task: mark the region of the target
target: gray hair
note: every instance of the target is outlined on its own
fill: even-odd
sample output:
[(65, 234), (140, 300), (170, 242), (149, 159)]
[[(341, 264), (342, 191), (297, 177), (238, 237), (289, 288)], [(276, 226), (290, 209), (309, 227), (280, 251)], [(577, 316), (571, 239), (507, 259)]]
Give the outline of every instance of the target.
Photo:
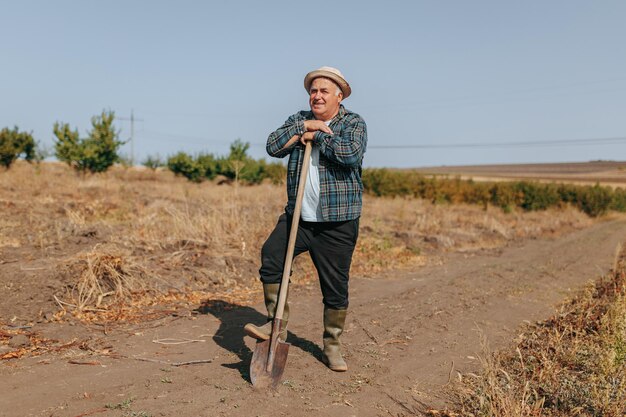
[(335, 96), (337, 96), (341, 93), (343, 93), (341, 89), (337, 83), (333, 80), (329, 78), (326, 79), (328, 79), (335, 85), (336, 89)]
[[(343, 95), (343, 92), (338, 84), (333, 80), (329, 78), (325, 77), (316, 77), (319, 78), (323, 78), (328, 80), (332, 82), (335, 87), (336, 87), (335, 96), (338, 96), (341, 92)], [(310, 90), (309, 88), (309, 92), (310, 94)]]

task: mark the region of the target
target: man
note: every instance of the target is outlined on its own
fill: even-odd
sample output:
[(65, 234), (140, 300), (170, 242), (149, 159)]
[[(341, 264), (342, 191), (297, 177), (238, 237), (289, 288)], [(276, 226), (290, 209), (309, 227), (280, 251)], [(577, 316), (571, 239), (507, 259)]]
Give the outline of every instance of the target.
[[(247, 323), (245, 330), (247, 334), (260, 340), (268, 340), (270, 336), (286, 254), (291, 218), (294, 212), (297, 190), (306, 141), (312, 141), (311, 163), (304, 194), (301, 218), (298, 230), (294, 257), (308, 250), (318, 273), (324, 304), (323, 362), (333, 371), (347, 371), (347, 366), (341, 354), (339, 339), (343, 331), (348, 307), (348, 287), (350, 264), (357, 239), (362, 203), (361, 165), (367, 142), (366, 125), (361, 116), (344, 108), (341, 102), (351, 94), (351, 88), (339, 70), (331, 67), (323, 67), (307, 74), (303, 83), (309, 95), (310, 111), (301, 111), (289, 117), (281, 127), (269, 135), (266, 148), (269, 155), (281, 158), (289, 155), (287, 179), (288, 202), (285, 211), (262, 248), (262, 265), (259, 269), (269, 321), (262, 327)], [(286, 328), (290, 307), (286, 303), (283, 317), (285, 328), (281, 329), (280, 338), (285, 341), (287, 333)]]

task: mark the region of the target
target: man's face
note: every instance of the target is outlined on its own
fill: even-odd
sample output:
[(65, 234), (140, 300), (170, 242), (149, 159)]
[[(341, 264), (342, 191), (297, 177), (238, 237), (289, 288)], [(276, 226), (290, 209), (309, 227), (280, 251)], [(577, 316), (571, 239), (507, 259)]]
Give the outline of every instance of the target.
[(338, 113), (343, 94), (336, 95), (337, 87), (335, 83), (328, 79), (319, 77), (313, 80), (309, 91), (310, 95), (309, 104), (313, 113), (318, 120), (327, 121), (333, 118)]

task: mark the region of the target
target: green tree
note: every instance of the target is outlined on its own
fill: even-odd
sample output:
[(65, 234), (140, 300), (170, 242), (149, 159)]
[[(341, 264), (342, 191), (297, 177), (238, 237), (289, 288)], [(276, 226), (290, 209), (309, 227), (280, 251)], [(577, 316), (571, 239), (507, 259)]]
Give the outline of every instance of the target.
[(181, 152), (169, 157), (167, 161), (167, 168), (177, 175), (181, 175), (194, 182), (201, 182), (204, 178), (203, 172), (198, 164), (194, 159), (194, 158), (184, 152)]
[(602, 187), (597, 183), (594, 187), (587, 187), (580, 193), (580, 197), (578, 203), (579, 208), (591, 217), (596, 217), (605, 214), (609, 209), (614, 198), (614, 194), (617, 195), (610, 187)]
[(55, 143), (55, 155), (58, 160), (65, 163), (80, 171), (84, 169), (80, 165), (83, 159), (83, 147), (80, 139), (78, 130), (71, 130), (69, 124), (63, 124), (56, 122), (53, 128), (53, 132), (57, 139)]
[(24, 159), (30, 162), (37, 158), (36, 147), (36, 143), (31, 133), (25, 132), (20, 132), (16, 125), (13, 129), (5, 128), (0, 131), (0, 165), (1, 165), (8, 169), (17, 158), (23, 155)]
[(247, 154), (250, 144), (242, 142), (239, 138), (230, 145), (230, 153), (228, 159), (231, 168), (234, 175), (235, 183), (238, 184), (240, 176), (242, 171), (249, 162), (249, 158)]
[(78, 172), (84, 173), (88, 171), (92, 173), (103, 172), (120, 160), (118, 149), (125, 142), (118, 140), (119, 132), (113, 127), (114, 117), (114, 111), (104, 111), (99, 115), (91, 118), (92, 129), (88, 133), (88, 138), (80, 138), (77, 130), (72, 131), (68, 124), (55, 122), (53, 131), (57, 139), (55, 144), (56, 158), (66, 163)]
[(153, 171), (154, 171), (158, 168), (164, 166), (164, 163), (161, 157), (157, 154), (156, 156), (150, 155), (147, 156), (142, 163), (142, 165), (143, 165)]
[(214, 155), (209, 153), (201, 153), (196, 156), (195, 161), (199, 168), (202, 176), (207, 179), (211, 180), (215, 178), (220, 172), (220, 166), (219, 168), (220, 160), (216, 159)]

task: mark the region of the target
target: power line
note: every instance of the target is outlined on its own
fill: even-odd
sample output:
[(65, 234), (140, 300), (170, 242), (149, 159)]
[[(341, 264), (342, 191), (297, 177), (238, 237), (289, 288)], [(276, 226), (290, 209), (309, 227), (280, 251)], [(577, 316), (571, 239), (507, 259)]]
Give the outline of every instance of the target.
[[(417, 144), (401, 145), (379, 145), (371, 144), (366, 147), (369, 149), (443, 149), (466, 148), (501, 148), (524, 147), (563, 146), (617, 145), (622, 144), (626, 144), (626, 137), (611, 137), (607, 138), (587, 138), (579, 139), (519, 141), (509, 142), (482, 142), (460, 143)], [(149, 135), (159, 136), (178, 140), (184, 143), (191, 144), (222, 145), (229, 145), (233, 141), (223, 141), (210, 139), (200, 136), (193, 136), (159, 132), (147, 130), (143, 130), (142, 132)], [(251, 147), (265, 147), (265, 143), (253, 143), (249, 142)]]

